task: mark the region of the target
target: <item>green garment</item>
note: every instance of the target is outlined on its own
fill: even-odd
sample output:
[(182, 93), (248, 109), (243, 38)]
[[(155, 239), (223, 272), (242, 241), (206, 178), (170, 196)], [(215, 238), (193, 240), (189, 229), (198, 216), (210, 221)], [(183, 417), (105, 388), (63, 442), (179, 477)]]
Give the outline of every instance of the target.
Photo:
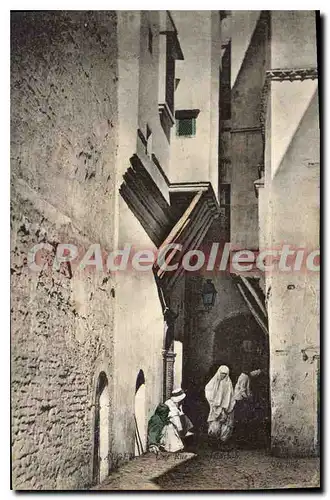
[(153, 416), (149, 419), (148, 426), (148, 446), (154, 445), (158, 446), (160, 441), (161, 433), (165, 425), (169, 422), (168, 417), (169, 412), (169, 408), (167, 405), (160, 403), (157, 407)]

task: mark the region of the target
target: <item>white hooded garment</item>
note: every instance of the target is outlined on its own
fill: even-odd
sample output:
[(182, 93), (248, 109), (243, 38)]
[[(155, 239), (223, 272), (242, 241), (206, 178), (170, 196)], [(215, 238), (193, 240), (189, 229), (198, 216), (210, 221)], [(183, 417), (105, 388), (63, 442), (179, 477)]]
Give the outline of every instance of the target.
[[(223, 408), (228, 415), (234, 409), (235, 403), (233, 387), (229, 374), (229, 369), (226, 365), (221, 365), (212, 379), (208, 383), (205, 388), (205, 395), (210, 407), (210, 412), (208, 418), (208, 422), (215, 421), (222, 413)], [(220, 374), (223, 373), (226, 375), (221, 381)]]

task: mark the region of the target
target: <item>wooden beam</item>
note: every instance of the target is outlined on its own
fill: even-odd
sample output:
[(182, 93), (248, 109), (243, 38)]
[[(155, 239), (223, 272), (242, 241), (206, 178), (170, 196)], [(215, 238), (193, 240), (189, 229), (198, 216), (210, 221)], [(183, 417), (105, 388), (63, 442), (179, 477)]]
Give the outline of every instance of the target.
[(249, 283), (248, 279), (243, 276), (240, 276), (240, 278), (253, 296), (259, 306), (266, 318), (267, 318), (267, 312), (264, 306), (264, 305), (258, 296), (252, 285)]
[(237, 286), (250, 311), (263, 331), (268, 337), (269, 333), (267, 327), (263, 320), (258, 314), (253, 307), (243, 290), (243, 287), (238, 282)]

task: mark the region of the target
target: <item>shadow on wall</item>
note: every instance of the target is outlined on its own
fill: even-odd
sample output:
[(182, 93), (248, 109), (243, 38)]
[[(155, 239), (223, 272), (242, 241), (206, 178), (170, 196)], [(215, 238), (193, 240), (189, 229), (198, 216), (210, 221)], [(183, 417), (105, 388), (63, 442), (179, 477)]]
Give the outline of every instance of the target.
[(136, 381), (135, 396), (134, 412), (135, 424), (135, 456), (140, 456), (146, 451), (147, 433), (146, 410), (146, 390), (145, 379), (143, 370), (140, 370), (137, 377)]

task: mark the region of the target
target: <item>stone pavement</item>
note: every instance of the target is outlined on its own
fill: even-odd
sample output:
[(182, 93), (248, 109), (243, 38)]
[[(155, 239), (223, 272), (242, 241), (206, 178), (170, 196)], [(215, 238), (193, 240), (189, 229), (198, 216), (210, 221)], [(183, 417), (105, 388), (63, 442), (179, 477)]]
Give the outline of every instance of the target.
[(173, 454), (162, 453), (157, 458), (154, 454), (148, 453), (132, 460), (110, 474), (108, 478), (95, 489), (102, 490), (244, 490), (249, 489), (316, 488), (320, 486), (319, 471), (319, 458), (277, 458), (270, 455), (265, 450), (243, 450), (213, 451), (209, 449), (202, 449), (194, 453), (190, 452), (181, 452)]

